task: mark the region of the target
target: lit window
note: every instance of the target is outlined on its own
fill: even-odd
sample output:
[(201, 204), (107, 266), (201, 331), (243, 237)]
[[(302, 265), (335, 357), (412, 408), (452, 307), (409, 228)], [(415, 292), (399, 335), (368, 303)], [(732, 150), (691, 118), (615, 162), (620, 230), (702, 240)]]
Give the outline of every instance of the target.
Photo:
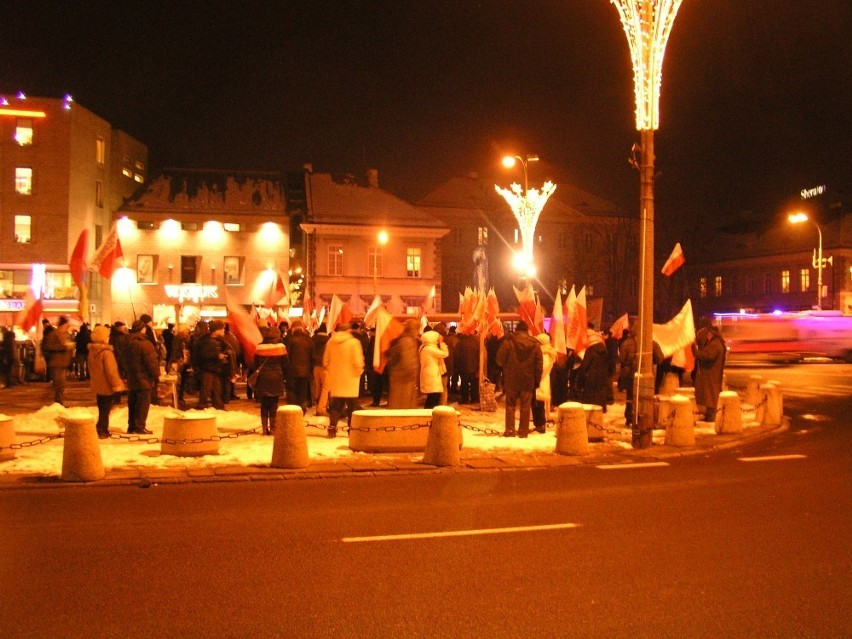
[(15, 231), (15, 243), (31, 243), (31, 230), (32, 218), (28, 215), (15, 215), (14, 219)]
[(104, 197), (103, 182), (97, 179), (96, 184), (96, 206), (103, 209), (104, 203)]
[(412, 278), (421, 278), (421, 248), (412, 247), (407, 249), (406, 254), (406, 267), (407, 277)]
[(782, 270), (781, 275), (781, 293), (790, 293), (790, 270)]
[(478, 246), (484, 246), (488, 245), (488, 227), (478, 227)]
[(803, 292), (810, 290), (810, 270), (806, 268), (800, 269), (800, 290)]
[(144, 164), (140, 161), (136, 160), (138, 161), (135, 161), (134, 165), (139, 171), (144, 170)]
[(15, 172), (15, 189), (17, 193), (31, 196), (32, 192), (33, 172), (32, 168), (26, 167), (16, 167)]
[(98, 164), (105, 164), (105, 140), (101, 137), (96, 137), (96, 160)]
[(369, 272), (375, 276), (383, 276), (383, 259), (381, 247), (372, 246), (368, 250), (368, 266)]
[(328, 275), (337, 276), (343, 275), (343, 246), (334, 244), (335, 245), (329, 245), (328, 250)]
[(122, 168), (122, 173), (125, 177), (129, 178), (133, 178), (133, 173), (130, 169), (126, 168)]
[(714, 279), (714, 297), (721, 297), (723, 289), (722, 286), (722, 275), (717, 275)]
[(31, 118), (18, 118), (14, 137), (15, 141), (21, 146), (27, 146), (33, 144), (33, 126)]
[(701, 298), (706, 298), (708, 294), (707, 279), (706, 277), (701, 277), (699, 280), (699, 293)]
[(238, 232), (241, 230), (241, 226), (239, 223), (225, 222), (223, 225), (224, 230), (228, 232)]
[(138, 183), (144, 183), (144, 178), (145, 177), (140, 174), (136, 173), (135, 175), (134, 173), (134, 180)]

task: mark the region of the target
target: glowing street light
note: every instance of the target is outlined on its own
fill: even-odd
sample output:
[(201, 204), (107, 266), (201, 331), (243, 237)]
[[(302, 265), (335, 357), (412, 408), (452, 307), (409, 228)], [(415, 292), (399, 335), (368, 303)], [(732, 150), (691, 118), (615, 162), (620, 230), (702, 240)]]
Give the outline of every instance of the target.
[(529, 189), (527, 163), (540, 161), (537, 155), (527, 155), (525, 159), (517, 155), (503, 157), (502, 161), (503, 167), (512, 168), (519, 161), (523, 168), (524, 181), (523, 190), (519, 184), (512, 184), (509, 189), (503, 189), (495, 185), (496, 190), (508, 203), (519, 226), (522, 242), (521, 252), (516, 254), (513, 259), (516, 268), (523, 278), (534, 277), (535, 271), (533, 251), (536, 225), (545, 204), (557, 186), (548, 180), (541, 189)]
[(812, 260), (812, 266), (817, 269), (818, 276), (817, 287), (817, 301), (816, 310), (822, 310), (822, 294), (823, 290), (822, 279), (822, 271), (826, 263), (832, 263), (833, 257), (823, 258), (823, 244), (821, 228), (815, 221), (811, 220), (807, 214), (802, 212), (798, 212), (788, 215), (788, 221), (793, 224), (797, 224), (805, 222), (811, 222), (818, 229), (818, 249), (814, 254)]
[(375, 297), (377, 293), (378, 261), (380, 252), (380, 247), (387, 244), (389, 239), (389, 235), (386, 230), (383, 229), (378, 232), (376, 237), (377, 243), (373, 258), (373, 296)]
[(664, 52), (681, 0), (610, 0), (616, 7), (625, 32), (630, 50), (634, 75), (634, 94), (636, 106), (636, 127), (640, 134), (639, 152), (641, 157), (640, 163), (633, 164), (639, 169), (641, 190), (640, 201), (641, 237), (639, 283), (638, 354), (637, 417), (633, 432), (633, 446), (639, 448), (646, 448), (652, 445), (654, 394), (654, 377), (652, 363), (653, 342), (654, 254), (654, 132), (659, 126), (659, 103)]

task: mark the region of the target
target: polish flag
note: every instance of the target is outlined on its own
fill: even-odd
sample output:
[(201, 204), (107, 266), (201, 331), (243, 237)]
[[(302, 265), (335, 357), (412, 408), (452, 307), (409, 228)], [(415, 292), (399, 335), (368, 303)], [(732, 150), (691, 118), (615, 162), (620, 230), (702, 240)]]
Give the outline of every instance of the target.
[(434, 308), (434, 303), (436, 295), (436, 287), (433, 285), (430, 290), (421, 306), (420, 311), (420, 315), (424, 316), (431, 312)]
[(27, 332), (38, 325), (40, 317), (43, 313), (43, 303), (41, 298), (35, 299), (30, 292), (29, 288), (27, 288), (25, 298), (27, 305), (25, 310), (19, 312), (16, 324), (20, 326), (23, 331)]
[(226, 289), (225, 294), (228, 321), (231, 330), (237, 338), (242, 347), (246, 363), (252, 365), (257, 345), (262, 342), (262, 335), (258, 326), (255, 320), (243, 307), (232, 300)]
[(372, 364), (374, 369), (380, 374), (383, 373), (387, 363), (387, 353), (393, 340), (403, 333), (404, 328), (403, 323), (392, 315), (382, 305), (377, 309), (376, 316), (376, 332)]
[(577, 295), (574, 307), (569, 324), (566, 328), (566, 346), (578, 353), (585, 350), (588, 344), (587, 333), (588, 325), (585, 287), (582, 287), (579, 294)]
[(276, 270), (274, 278), (270, 285), (270, 287), (265, 300), (265, 306), (272, 309), (286, 293), (286, 285), (280, 271)]
[(665, 324), (653, 324), (652, 338), (658, 344), (665, 358), (672, 356), (677, 352), (692, 344), (695, 340), (695, 328), (692, 309), (691, 300), (687, 300), (679, 313), (671, 320)]
[(620, 339), (623, 335), (624, 330), (629, 329), (629, 317), (627, 313), (625, 313), (614, 322), (610, 329), (610, 332), (615, 339)]
[(494, 337), (501, 338), (504, 334), (504, 330), (499, 318), (499, 302), (493, 288), (490, 288), (485, 300), (483, 321), (482, 322), (483, 328), (482, 332), (486, 331)]
[(328, 329), (329, 333), (333, 332), (336, 326), (343, 324), (348, 324), (352, 319), (353, 315), (348, 304), (344, 304), (342, 300), (333, 294), (328, 316)]
[(82, 289), (85, 283), (85, 277), (88, 270), (86, 263), (88, 240), (88, 228), (81, 231), (69, 262), (69, 271), (77, 287)]
[(369, 328), (375, 327), (378, 309), (382, 306), (382, 298), (377, 294), (367, 311), (364, 318), (364, 324)]
[(557, 290), (554, 305), (551, 324), (551, 339), (557, 353), (564, 355), (567, 353), (564, 322), (564, 309), (561, 297), (561, 290)]
[(526, 282), (526, 289), (520, 290), (513, 286), (514, 291), (518, 302), (518, 313), (520, 317), (527, 325), (531, 331), (535, 330), (536, 306), (535, 294), (530, 283)]
[(89, 270), (98, 272), (103, 278), (110, 279), (114, 273), (120, 266), (118, 261), (124, 257), (117, 230), (117, 224), (113, 224), (112, 228), (102, 244), (97, 250), (89, 266)]
[(679, 242), (677, 242), (671, 254), (660, 271), (666, 276), (670, 276), (685, 263), (685, 259), (682, 248)]

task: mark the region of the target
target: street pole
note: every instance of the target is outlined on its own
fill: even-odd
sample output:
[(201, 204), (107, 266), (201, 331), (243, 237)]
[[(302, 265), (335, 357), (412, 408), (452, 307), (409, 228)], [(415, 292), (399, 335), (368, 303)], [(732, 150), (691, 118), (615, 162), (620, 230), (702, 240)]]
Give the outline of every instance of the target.
[(823, 267), (822, 246), (823, 246), (821, 228), (816, 222), (813, 222), (817, 228), (819, 237), (818, 246), (817, 264), (816, 266), (818, 275), (817, 292), (817, 310), (822, 310), (822, 271)]

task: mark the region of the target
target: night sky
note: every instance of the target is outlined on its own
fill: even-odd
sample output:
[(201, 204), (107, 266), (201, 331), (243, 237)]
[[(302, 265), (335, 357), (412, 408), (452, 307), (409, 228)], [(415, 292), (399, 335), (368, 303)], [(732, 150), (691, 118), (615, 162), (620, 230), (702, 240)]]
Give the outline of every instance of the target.
[[(635, 141), (632, 73), (627, 44), (615, 7), (607, 0), (383, 0), (281, 0), (277, 2), (57, 2), (5, 0), (0, 5), (0, 93), (61, 97), (65, 94), (149, 145), (151, 166), (251, 170), (294, 170), (310, 162), (316, 171), (362, 174), (367, 167), (378, 168), (382, 187), (413, 201), (453, 175), (496, 171), (503, 152), (534, 153), (562, 168), (576, 185), (632, 211), (638, 209), (638, 175), (626, 161)], [(676, 20), (665, 58), (657, 151), (657, 226), (660, 231), (749, 219), (774, 220), (797, 201), (800, 189), (826, 183), (825, 207), (835, 200), (849, 206), (852, 94), (852, 2), (846, 0), (685, 0)], [(544, 179), (531, 166), (531, 186)]]

